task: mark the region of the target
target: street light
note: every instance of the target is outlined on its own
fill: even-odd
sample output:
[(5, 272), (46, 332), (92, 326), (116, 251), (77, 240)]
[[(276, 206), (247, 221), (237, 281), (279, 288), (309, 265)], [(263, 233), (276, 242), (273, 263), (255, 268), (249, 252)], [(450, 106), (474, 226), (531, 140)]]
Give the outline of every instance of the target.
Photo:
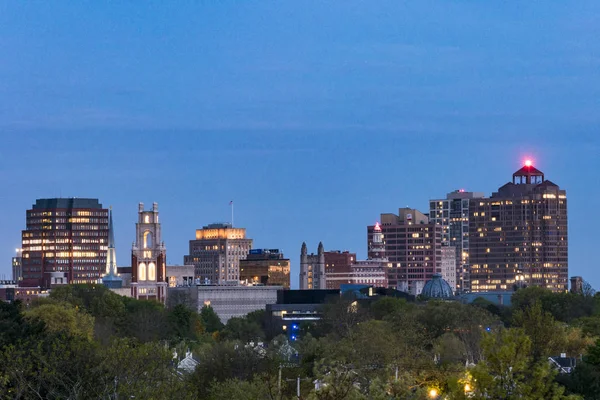
[(428, 393), (429, 397), (432, 399), (436, 399), (438, 396), (438, 390), (435, 388), (431, 388)]

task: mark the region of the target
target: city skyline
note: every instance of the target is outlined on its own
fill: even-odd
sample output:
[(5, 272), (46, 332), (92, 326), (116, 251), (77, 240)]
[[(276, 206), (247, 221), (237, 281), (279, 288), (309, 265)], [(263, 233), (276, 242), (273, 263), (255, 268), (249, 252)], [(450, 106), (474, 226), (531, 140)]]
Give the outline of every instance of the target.
[(297, 287), (300, 244), (305, 240), (312, 250), (322, 241), (326, 250), (348, 250), (366, 259), (364, 226), (375, 224), (380, 214), (408, 206), (427, 213), (430, 201), (458, 189), (489, 194), (505, 183), (527, 158), (569, 194), (569, 275), (580, 275), (600, 289), (600, 274), (596, 274), (595, 228), (600, 222), (595, 207), (600, 194), (594, 175), (600, 168), (599, 102), (599, 2), (503, 4), (459, 2), (372, 3), (353, 1), (337, 2), (241, 4), (227, 1), (207, 4), (77, 4), (9, 3), (0, 5), (0, 50), (5, 56), (0, 68), (0, 213), (0, 274), (10, 275), (10, 261), (25, 226), (25, 212), (38, 198), (67, 197), (98, 198), (105, 207), (113, 206), (118, 262), (124, 266), (135, 234), (136, 204), (159, 202), (169, 263), (181, 264), (196, 230), (209, 223), (230, 221), (229, 201), (235, 201), (235, 225), (246, 228), (256, 248), (280, 248), (292, 263), (292, 287)]
[[(297, 288), (299, 284), (297, 275), (300, 272), (299, 253), (297, 258), (296, 255), (289, 256), (290, 251), (286, 251), (277, 243), (268, 243), (266, 244), (272, 247), (275, 246), (275, 247), (279, 246), (286, 255), (287, 257), (291, 259), (291, 282), (292, 288)], [(328, 251), (342, 250), (342, 251), (346, 250), (357, 253), (357, 259), (367, 259), (367, 250), (360, 248), (350, 248), (344, 245), (336, 247), (331, 247), (325, 246), (325, 250)], [(572, 266), (569, 272), (569, 276), (578, 275), (583, 275), (585, 279), (593, 283), (593, 275), (589, 274), (588, 275), (580, 273), (578, 269), (574, 271)], [(176, 255), (174, 260), (171, 255), (167, 260), (169, 264), (183, 264), (183, 255), (180, 260)], [(533, 162), (533, 166), (537, 168), (538, 164), (530, 159), (532, 157), (525, 157), (521, 162), (522, 165), (531, 165)], [(130, 263), (117, 259), (118, 265), (120, 267), (124, 267), (129, 266)], [(484, 192), (485, 197), (489, 198), (492, 193)], [(355, 236), (359, 233), (353, 232), (349, 234), (350, 237)], [(207, 223), (198, 228), (196, 229), (207, 228), (204, 225), (210, 225), (210, 223)], [(181, 232), (172, 232), (177, 236), (181, 236)], [(256, 248), (261, 248), (261, 246), (256, 244), (251, 247)], [(169, 243), (165, 241), (167, 249), (170, 249)], [(288, 229), (288, 233), (292, 233), (293, 228)], [(379, 214), (376, 218), (376, 222), (379, 222)], [(263, 236), (258, 231), (256, 236)], [(167, 227), (170, 223), (170, 221), (166, 221)], [(237, 225), (236, 224), (235, 228), (243, 228)], [(425, 209), (428, 207), (422, 207), (419, 209)], [(177, 225), (177, 221), (173, 221), (176, 223), (173, 225)], [(364, 245), (364, 235), (362, 239)], [(420, 208), (415, 207), (416, 211)], [(165, 222), (163, 218), (161, 222)], [(99, 199), (100, 203), (103, 200)], [(119, 250), (118, 245), (117, 246), (117, 250)], [(230, 204), (227, 202), (227, 206)], [(194, 240), (191, 237), (190, 240)], [(175, 246), (176, 248), (181, 246)], [(291, 253), (295, 253), (293, 250)], [(572, 264), (571, 260), (570, 262), (571, 266)], [(171, 254), (173, 252), (168, 252)], [(335, 232), (332, 233), (335, 235)], [(352, 242), (353, 240), (348, 241)], [(125, 249), (128, 251), (128, 248)], [(340, 243), (339, 241), (336, 243)]]

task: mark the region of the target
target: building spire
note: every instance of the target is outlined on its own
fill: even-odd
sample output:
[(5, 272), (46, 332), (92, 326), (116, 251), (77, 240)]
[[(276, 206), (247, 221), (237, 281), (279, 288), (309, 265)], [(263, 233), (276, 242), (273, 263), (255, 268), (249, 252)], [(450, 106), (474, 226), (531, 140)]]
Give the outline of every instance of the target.
[(112, 214), (112, 205), (109, 209), (109, 221), (108, 230), (109, 230), (107, 251), (106, 266), (106, 274), (102, 279), (104, 285), (110, 288), (118, 288), (122, 287), (122, 279), (118, 275), (117, 270), (116, 257), (116, 253), (114, 235), (113, 221)]
[[(109, 253), (111, 248), (114, 256), (115, 250), (114, 229), (113, 226), (112, 209), (112, 206), (110, 206), (109, 211), (109, 226), (108, 228), (109, 232), (108, 245)], [(116, 263), (116, 259), (111, 260)], [(108, 255), (110, 254), (107, 254), (107, 261), (108, 259)], [(107, 266), (111, 266), (108, 263)], [(109, 272), (111, 271), (109, 268)]]

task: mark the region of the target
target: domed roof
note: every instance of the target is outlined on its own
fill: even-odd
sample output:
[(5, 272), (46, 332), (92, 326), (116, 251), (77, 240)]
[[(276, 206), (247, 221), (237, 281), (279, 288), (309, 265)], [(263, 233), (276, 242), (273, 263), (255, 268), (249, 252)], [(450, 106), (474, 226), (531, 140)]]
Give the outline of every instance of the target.
[(430, 298), (449, 298), (453, 296), (453, 291), (449, 284), (442, 278), (441, 274), (434, 274), (431, 280), (426, 283), (421, 293), (422, 296)]

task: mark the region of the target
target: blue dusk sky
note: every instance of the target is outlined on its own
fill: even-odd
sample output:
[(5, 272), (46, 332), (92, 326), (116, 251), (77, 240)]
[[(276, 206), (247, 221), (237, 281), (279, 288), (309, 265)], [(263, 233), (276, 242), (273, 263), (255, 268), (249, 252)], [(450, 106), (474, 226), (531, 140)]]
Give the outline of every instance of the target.
[(407, 206), (427, 211), (428, 201), (460, 188), (489, 194), (507, 181), (529, 156), (548, 178), (568, 191), (569, 204), (570, 275), (581, 275), (600, 289), (598, 242), (600, 184), (600, 2), (587, 0), (530, 2), (478, 1), (299, 1), (245, 2), (224, 0), (188, 2), (1, 2), (0, 7), (0, 193), (0, 273), (10, 276), (10, 261), (25, 226), (25, 211), (40, 197), (95, 197), (114, 210), (118, 265), (129, 265), (138, 204), (158, 201), (169, 263), (181, 263), (196, 229), (208, 223), (230, 220), (229, 200), (235, 200), (235, 225), (246, 228), (256, 248), (281, 248), (292, 261), (292, 285), (297, 287), (300, 245), (305, 240), (312, 252), (322, 240), (326, 249), (348, 249), (366, 258), (366, 226), (378, 220), (379, 214)]

